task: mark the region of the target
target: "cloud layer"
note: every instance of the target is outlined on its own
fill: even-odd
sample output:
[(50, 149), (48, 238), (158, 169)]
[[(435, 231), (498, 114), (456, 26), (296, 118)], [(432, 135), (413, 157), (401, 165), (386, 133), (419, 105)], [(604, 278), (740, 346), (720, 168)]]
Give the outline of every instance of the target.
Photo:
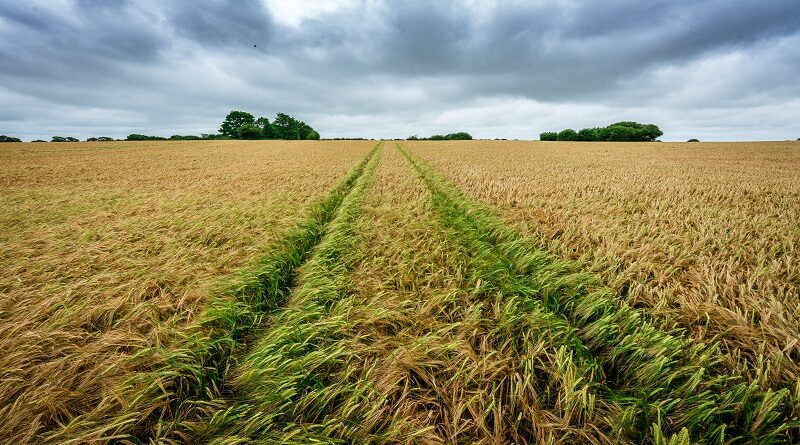
[(278, 0), (202, 1), (0, 1), (0, 133), (29, 139), (53, 136), (122, 136), (134, 132), (160, 134), (214, 132), (229, 109), (242, 109), (266, 116), (285, 111), (317, 127), (324, 137), (393, 137), (465, 130), (478, 137), (536, 138), (541, 130), (603, 125), (620, 120), (657, 122), (665, 132), (664, 140), (732, 140), (793, 139), (800, 137), (800, 42), (800, 1), (786, 0), (639, 1), (635, 0), (508, 2), (493, 4), (481, 1), (338, 1), (327, 3)]

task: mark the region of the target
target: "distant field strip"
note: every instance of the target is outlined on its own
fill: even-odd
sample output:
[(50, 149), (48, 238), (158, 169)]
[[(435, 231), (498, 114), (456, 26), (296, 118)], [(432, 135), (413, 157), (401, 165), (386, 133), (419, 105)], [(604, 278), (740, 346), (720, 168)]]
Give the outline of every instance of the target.
[(557, 392), (556, 402), (571, 401), (570, 420), (579, 426), (588, 421), (610, 436), (638, 443), (686, 428), (692, 440), (717, 443), (747, 443), (756, 439), (762, 443), (791, 443), (798, 438), (797, 395), (785, 388), (777, 391), (759, 389), (758, 384), (747, 384), (741, 376), (728, 374), (721, 365), (717, 345), (694, 344), (682, 338), (680, 331), (664, 332), (652, 324), (646, 314), (623, 303), (609, 289), (599, 286), (592, 275), (576, 271), (574, 265), (557, 260), (517, 234), (487, 210), (467, 198), (414, 155), (404, 151), (410, 162), (425, 179), (432, 193), (434, 205), (444, 222), (475, 257), (482, 283), (493, 291), (520, 298), (547, 331), (562, 333), (554, 349), (566, 348), (568, 366), (550, 368), (563, 376), (553, 375), (551, 381), (564, 381), (565, 369), (572, 375), (570, 393)]
[(224, 435), (211, 443), (312, 443), (330, 436), (329, 429), (346, 429), (363, 421), (358, 412), (358, 403), (354, 404), (346, 417), (335, 418), (329, 408), (332, 403), (361, 392), (357, 382), (337, 381), (330, 378), (331, 371), (341, 363), (349, 352), (338, 336), (343, 319), (331, 314), (331, 309), (352, 293), (349, 271), (345, 260), (357, 246), (358, 235), (353, 228), (355, 221), (361, 214), (365, 191), (371, 184), (379, 158), (376, 154), (367, 164), (350, 194), (345, 197), (338, 212), (307, 263), (302, 268), (297, 287), (291, 293), (287, 307), (275, 315), (238, 370), (231, 406), (210, 415), (209, 431), (200, 434), (210, 435), (217, 430), (222, 430)]
[[(122, 397), (124, 401), (114, 400), (104, 401), (97, 411), (76, 418), (61, 431), (47, 438), (54, 442), (81, 442), (114, 438), (134, 438), (139, 442), (179, 440), (186, 429), (210, 408), (209, 402), (219, 397), (225, 386), (227, 374), (236, 361), (235, 355), (244, 351), (256, 328), (263, 322), (265, 317), (284, 303), (297, 268), (302, 264), (327, 231), (342, 205), (362, 176), (367, 165), (375, 160), (380, 143), (367, 156), (331, 193), (312, 207), (311, 215), (292, 228), (284, 239), (274, 244), (253, 268), (247, 269), (231, 288), (212, 302), (196, 324), (185, 332), (179, 348), (142, 350), (137, 355), (152, 355), (153, 370), (136, 375), (130, 379), (115, 397)], [(122, 414), (114, 413), (122, 407)]]

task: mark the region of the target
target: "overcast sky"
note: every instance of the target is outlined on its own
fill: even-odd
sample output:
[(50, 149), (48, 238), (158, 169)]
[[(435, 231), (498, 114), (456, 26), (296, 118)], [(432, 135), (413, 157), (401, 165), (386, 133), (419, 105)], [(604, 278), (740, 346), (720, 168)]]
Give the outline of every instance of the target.
[(480, 138), (537, 138), (540, 131), (603, 125), (622, 120), (658, 123), (666, 140), (778, 140), (800, 138), (800, 0), (647, 0), (489, 2), (485, 1), (442, 1), (154, 0), (0, 0), (0, 132), (27, 140), (55, 135), (123, 137), (132, 132), (167, 136), (216, 132), (227, 111), (238, 109), (269, 117), (283, 111), (312, 125), (325, 137), (400, 137), (465, 130)]

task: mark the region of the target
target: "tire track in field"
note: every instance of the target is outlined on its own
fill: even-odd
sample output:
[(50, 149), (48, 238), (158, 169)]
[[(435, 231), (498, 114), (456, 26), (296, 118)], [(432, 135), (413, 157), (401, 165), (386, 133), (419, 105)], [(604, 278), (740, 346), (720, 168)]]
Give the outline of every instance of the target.
[[(360, 231), (367, 237), (359, 264), (352, 274), (359, 296), (348, 312), (347, 347), (358, 359), (342, 365), (338, 372), (372, 389), (372, 396), (361, 403), (380, 416), (367, 417), (355, 427), (330, 438), (359, 443), (470, 443), (481, 444), (516, 443), (601, 443), (596, 431), (581, 428), (563, 419), (562, 406), (548, 406), (543, 393), (552, 392), (554, 399), (572, 390), (551, 377), (561, 358), (549, 345), (559, 333), (542, 330), (531, 336), (515, 335), (514, 327), (533, 321), (531, 316), (523, 320), (514, 302), (507, 304), (497, 294), (476, 294), (468, 255), (458, 244), (452, 242), (430, 205), (430, 195), (423, 181), (414, 174), (397, 150), (385, 153), (378, 181), (369, 197)], [(332, 411), (342, 409), (337, 404)]]
[(127, 443), (146, 443), (183, 440), (198, 421), (217, 408), (214, 404), (224, 390), (229, 372), (237, 363), (236, 356), (247, 350), (255, 331), (265, 318), (285, 304), (298, 267), (305, 263), (341, 213), (344, 204), (356, 191), (379, 157), (382, 142), (377, 144), (340, 184), (314, 206), (309, 217), (297, 224), (281, 242), (275, 244), (252, 268), (245, 270), (236, 284), (213, 300), (195, 325), (182, 334), (181, 347), (173, 349), (152, 348), (139, 354), (152, 356), (152, 367), (137, 374), (92, 412), (74, 419), (60, 430), (42, 437), (43, 441), (55, 443), (73, 443), (123, 441)]
[[(411, 165), (425, 181), (432, 194), (433, 205), (444, 223), (452, 229), (453, 236), (470, 249), (481, 272), (476, 278), (484, 292), (500, 292), (533, 303), (533, 311), (544, 310), (560, 320), (565, 332), (563, 344), (570, 347), (571, 360), (589, 386), (590, 395), (614, 414), (605, 420), (609, 435), (639, 443), (662, 443), (665, 434), (689, 432), (694, 440), (719, 443), (794, 443), (800, 434), (788, 390), (762, 390), (755, 384), (745, 384), (741, 376), (728, 374), (720, 367), (719, 351), (715, 345), (694, 344), (682, 338), (680, 331), (664, 332), (653, 326), (645, 313), (619, 302), (610, 290), (600, 287), (590, 274), (575, 272), (569, 263), (561, 262), (534, 248), (490, 212), (467, 198), (422, 161), (398, 146)], [(585, 410), (591, 410), (593, 402), (582, 403)], [(596, 374), (592, 370), (595, 362), (599, 367)], [(577, 341), (568, 340), (572, 333)]]
[[(343, 300), (352, 295), (353, 286), (350, 280), (350, 267), (360, 239), (354, 228), (355, 221), (361, 216), (365, 190), (372, 184), (380, 153), (370, 160), (351, 192), (342, 202), (340, 209), (309, 259), (301, 268), (297, 286), (292, 292), (286, 306), (275, 314), (267, 328), (241, 363), (232, 386), (233, 390), (193, 433), (192, 443), (209, 440), (213, 443), (327, 443), (330, 431), (343, 423), (358, 423), (357, 414), (362, 404), (360, 395), (370, 390), (357, 382), (336, 382), (333, 378), (336, 369), (351, 355), (342, 342), (340, 332), (346, 318), (332, 311)], [(328, 412), (333, 403), (348, 399), (355, 402), (348, 410), (349, 418), (328, 419)]]
[(241, 367), (231, 405), (211, 416), (207, 430), (198, 432), (195, 443), (214, 436), (210, 443), (500, 443), (545, 443), (556, 438), (561, 443), (588, 443), (596, 439), (595, 431), (559, 421), (560, 407), (551, 410), (536, 399), (545, 391), (560, 389), (547, 379), (565, 358), (546, 346), (557, 334), (542, 330), (538, 338), (515, 336), (509, 327), (520, 323), (516, 306), (499, 303), (494, 295), (475, 295), (463, 278), (471, 265), (461, 261), (467, 256), (451, 242), (430, 207), (426, 187), (407, 166), (399, 152), (385, 153), (373, 184), (351, 214), (348, 203), (304, 269), (287, 309), (280, 312)]

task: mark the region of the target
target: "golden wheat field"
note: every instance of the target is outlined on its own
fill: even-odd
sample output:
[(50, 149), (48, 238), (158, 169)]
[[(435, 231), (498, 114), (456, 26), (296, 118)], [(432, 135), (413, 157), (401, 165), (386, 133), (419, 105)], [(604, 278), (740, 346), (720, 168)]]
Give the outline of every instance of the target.
[(49, 429), (96, 404), (100, 395), (127, 374), (138, 348), (160, 342), (165, 333), (194, 318), (215, 282), (257, 258), (263, 250), (307, 211), (311, 202), (336, 184), (367, 152), (369, 144), (258, 144), (228, 141), (209, 144), (175, 143), (132, 143), (18, 144), (0, 149), (0, 261), (3, 265), (0, 275), (0, 366), (0, 436), (7, 437)]
[(0, 434), (1, 443), (246, 444), (320, 443), (489, 444), (792, 444), (800, 437), (800, 143), (554, 143), (503, 141), (203, 141), (51, 144), (8, 144), (0, 148)]
[(458, 186), (476, 198), (495, 207), (503, 217), (557, 256), (579, 260), (632, 305), (645, 308), (665, 325), (678, 324), (699, 340), (717, 338), (723, 343), (732, 367), (740, 362), (751, 377), (778, 387), (796, 382), (800, 375), (800, 154), (799, 143), (616, 144), (610, 143), (460, 143), (453, 146), (426, 144), (418, 152)]

